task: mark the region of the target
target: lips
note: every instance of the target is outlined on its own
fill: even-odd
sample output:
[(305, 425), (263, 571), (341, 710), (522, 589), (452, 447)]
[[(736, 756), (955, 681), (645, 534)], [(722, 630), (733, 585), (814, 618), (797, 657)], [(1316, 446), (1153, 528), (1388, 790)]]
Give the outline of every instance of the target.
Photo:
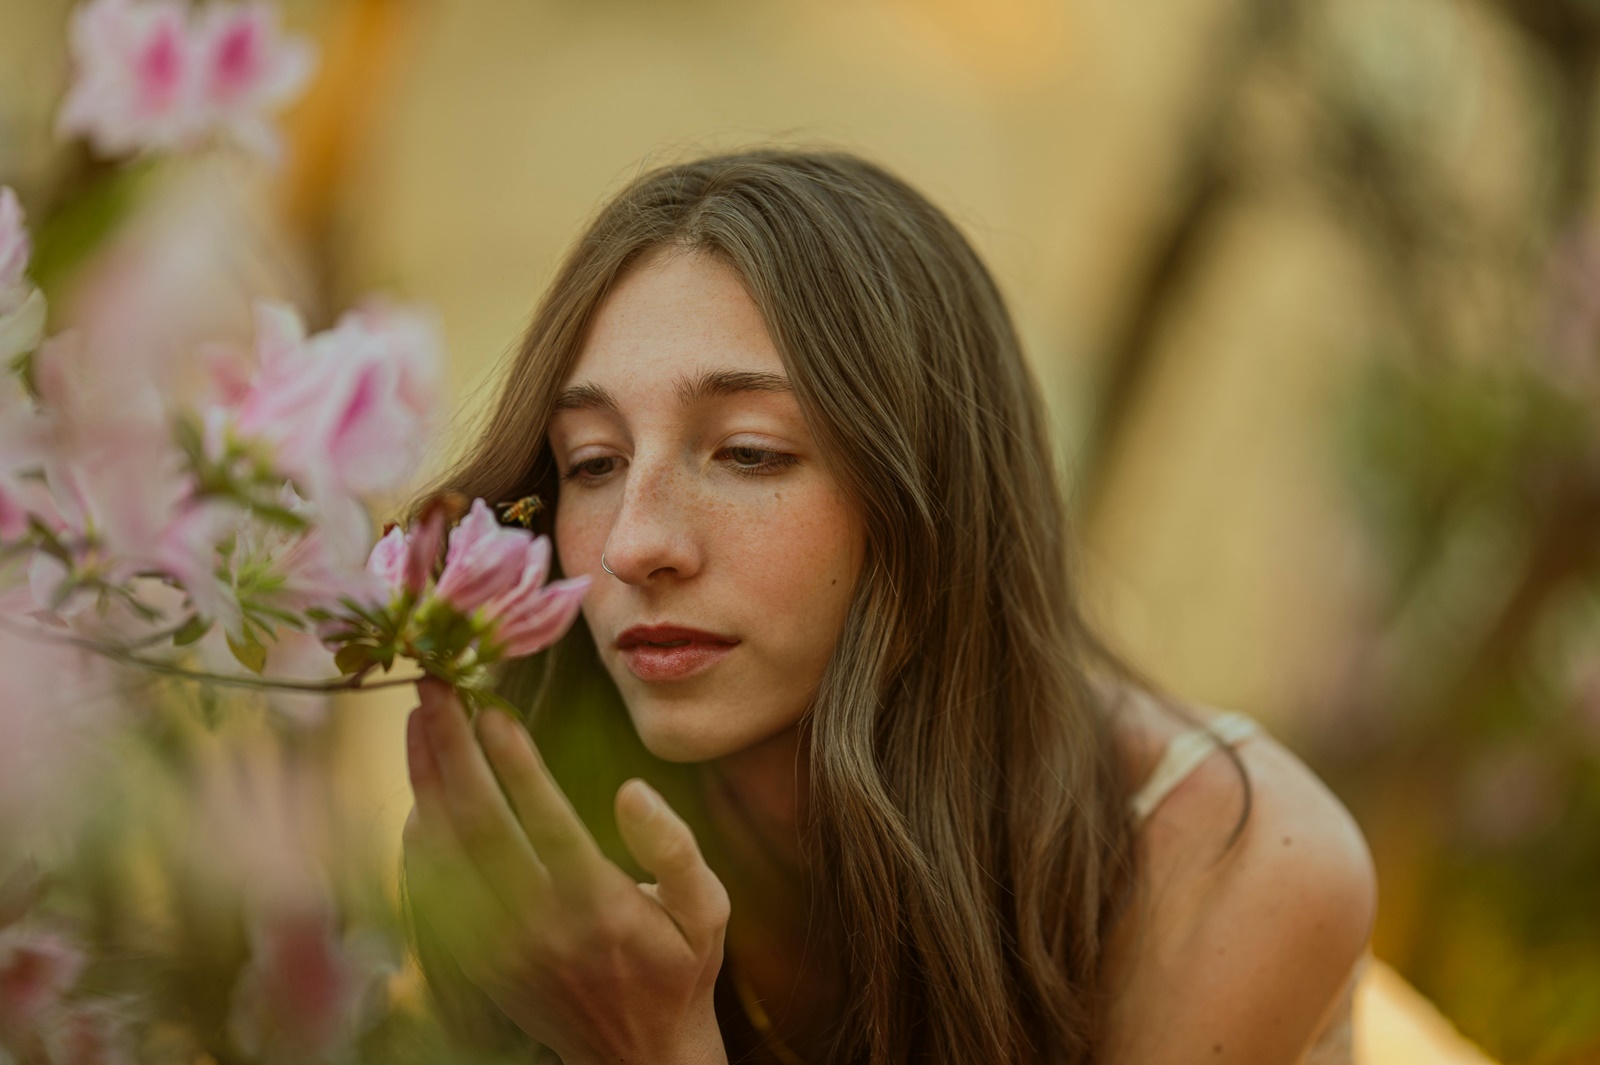
[(639, 679), (652, 682), (684, 679), (706, 671), (732, 651), (739, 642), (736, 638), (679, 625), (655, 625), (651, 626), (636, 626), (625, 631), (618, 637), (617, 646), (626, 665)]
[(736, 638), (678, 625), (665, 624), (646, 626), (634, 626), (621, 633), (617, 641), (618, 648), (624, 650), (646, 644), (680, 644), (684, 642), (732, 646), (739, 642)]

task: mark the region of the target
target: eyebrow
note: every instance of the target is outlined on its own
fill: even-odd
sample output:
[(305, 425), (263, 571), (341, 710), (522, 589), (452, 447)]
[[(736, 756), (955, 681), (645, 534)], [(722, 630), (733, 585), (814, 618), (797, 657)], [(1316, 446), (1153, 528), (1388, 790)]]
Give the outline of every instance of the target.
[[(709, 398), (720, 398), (748, 392), (792, 392), (788, 378), (780, 374), (762, 371), (708, 370), (695, 377), (679, 377), (672, 387), (682, 405), (691, 405)], [(620, 407), (612, 393), (601, 385), (581, 384), (566, 388), (556, 397), (554, 411), (601, 410), (620, 416)]]

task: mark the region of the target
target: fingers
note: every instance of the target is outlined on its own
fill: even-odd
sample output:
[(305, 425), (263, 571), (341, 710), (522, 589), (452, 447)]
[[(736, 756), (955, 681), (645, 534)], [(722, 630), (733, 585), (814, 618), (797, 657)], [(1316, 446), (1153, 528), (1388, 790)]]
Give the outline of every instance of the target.
[(419, 743), (421, 749), (409, 757), (419, 813), (427, 828), (429, 820), (447, 824), (465, 857), (480, 869), (489, 885), (513, 911), (549, 889), (548, 876), (511, 808), (467, 722), (465, 713), (453, 691), (441, 682), (428, 680), (418, 683), (421, 705), (411, 714), (417, 725), (408, 720), (408, 751)]
[(421, 724), (414, 713), (408, 720), (408, 762), (418, 801), (407, 821), (403, 833), (406, 888), (419, 922), (429, 928), (467, 974), (486, 971), (496, 937), (491, 930), (507, 919), (504, 905), (484, 882), (475, 865), (461, 847), (434, 796), (438, 786), (437, 767), (428, 746), (420, 737)]
[(550, 774), (527, 731), (506, 714), (491, 710), (480, 714), (475, 725), (481, 746), (535, 852), (549, 871), (556, 890), (585, 899), (594, 898), (610, 865), (588, 830)]
[(472, 868), (482, 873), (482, 881), (514, 912), (547, 889), (547, 878), (500, 790), (467, 727), (466, 717), (452, 695), (446, 703), (438, 698), (438, 692), (429, 692), (406, 720), (406, 756), (422, 839), (435, 856), (462, 861), (462, 869), (453, 878), (467, 880), (463, 873)]
[(624, 841), (635, 861), (658, 879), (653, 894), (692, 945), (719, 944), (730, 912), (727, 891), (705, 862), (689, 827), (645, 781), (635, 779), (626, 783), (618, 792), (616, 807), (619, 827)]

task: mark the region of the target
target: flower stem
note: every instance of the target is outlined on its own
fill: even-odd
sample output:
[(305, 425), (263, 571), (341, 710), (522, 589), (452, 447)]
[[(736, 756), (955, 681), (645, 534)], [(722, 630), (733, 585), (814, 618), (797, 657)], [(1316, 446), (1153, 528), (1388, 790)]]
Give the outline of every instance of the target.
[[(160, 674), (224, 686), (255, 690), (280, 690), (304, 693), (335, 693), (345, 691), (370, 690), (413, 684), (428, 674), (366, 682), (367, 669), (345, 677), (319, 681), (305, 681), (283, 678), (267, 678), (238, 674), (225, 674), (193, 669), (135, 654), (130, 648), (76, 636), (59, 635), (0, 622), (0, 627), (22, 638), (85, 649), (112, 660)], [(154, 642), (155, 636), (133, 645), (139, 646)]]

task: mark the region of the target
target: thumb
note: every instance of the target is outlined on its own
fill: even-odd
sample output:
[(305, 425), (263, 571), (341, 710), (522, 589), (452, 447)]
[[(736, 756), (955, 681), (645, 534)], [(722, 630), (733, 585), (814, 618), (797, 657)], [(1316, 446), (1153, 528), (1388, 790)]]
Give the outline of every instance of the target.
[(642, 780), (634, 779), (623, 785), (617, 795), (617, 818), (623, 841), (638, 864), (657, 878), (655, 897), (695, 947), (719, 943), (730, 912), (726, 889), (706, 864), (689, 826), (670, 808), (658, 793)]

